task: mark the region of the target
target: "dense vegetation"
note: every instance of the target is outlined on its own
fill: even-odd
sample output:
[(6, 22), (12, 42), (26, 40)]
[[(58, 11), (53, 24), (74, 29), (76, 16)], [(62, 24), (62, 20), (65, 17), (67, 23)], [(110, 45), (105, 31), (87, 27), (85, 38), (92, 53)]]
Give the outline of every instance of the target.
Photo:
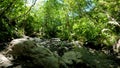
[[(120, 31), (120, 27), (119, 23), (120, 19), (120, 1), (118, 0), (68, 0), (0, 0), (0, 49), (4, 49), (2, 48), (13, 39), (20, 38), (24, 36), (35, 37), (44, 39), (59, 38), (63, 41), (66, 41), (66, 45), (62, 46), (63, 44), (64, 43), (58, 43), (60, 44), (58, 45), (63, 47), (61, 48), (72, 47), (69, 51), (60, 50), (62, 51), (64, 55), (59, 55), (58, 53), (58, 56), (62, 58), (66, 61), (65, 64), (68, 64), (67, 67), (76, 68), (75, 66), (79, 65), (79, 61), (80, 62), (84, 62), (80, 64), (80, 65), (84, 65), (89, 67), (92, 68), (101, 68), (101, 66), (104, 66), (104, 68), (107, 68), (107, 63), (110, 65), (119, 65), (116, 63), (114, 64), (113, 57), (114, 56), (119, 56), (120, 48), (120, 44), (117, 51), (117, 53), (114, 52), (112, 47), (116, 44), (119, 39)], [(84, 46), (90, 49), (96, 50), (94, 53), (96, 54), (88, 53), (86, 48), (82, 50), (77, 47), (71, 46), (67, 46), (67, 42), (72, 42), (74, 41), (78, 41), (83, 48), (84, 48)], [(58, 48), (54, 48), (55, 45), (51, 45), (51, 48), (45, 48), (53, 52)], [(100, 64), (93, 60), (97, 59), (100, 63)], [(105, 52), (102, 50), (108, 51), (108, 53), (102, 54)], [(107, 59), (109, 55), (110, 60), (106, 60), (106, 57)], [(35, 51), (37, 52), (41, 52), (42, 51), (36, 51), (40, 49), (39, 48)], [(66, 65), (64, 65), (62, 61), (61, 64), (66, 67)], [(78, 53), (79, 54), (77, 58), (75, 57)], [(79, 56), (81, 53), (84, 57)], [(101, 59), (105, 59), (102, 62)], [(52, 62), (55, 63), (57, 62), (54, 62), (56, 59)], [(55, 58), (56, 57), (51, 57), (51, 58)], [(32, 51), (30, 51), (31, 53), (32, 55)], [(52, 60), (50, 58), (48, 60)], [(81, 58), (82, 60), (78, 59)], [(104, 63), (105, 64), (101, 64), (101, 63)], [(99, 52), (100, 50), (101, 54)], [(96, 66), (93, 65), (98, 65)]]

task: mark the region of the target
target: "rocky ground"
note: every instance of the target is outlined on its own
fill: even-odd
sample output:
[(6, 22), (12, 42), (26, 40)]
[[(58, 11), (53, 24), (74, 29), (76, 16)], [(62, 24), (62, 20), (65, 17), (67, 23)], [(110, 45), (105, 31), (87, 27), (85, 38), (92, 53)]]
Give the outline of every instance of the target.
[[(101, 68), (101, 66), (101, 65), (105, 65), (102, 68), (120, 68), (120, 62), (119, 64), (120, 58), (120, 53), (119, 55), (120, 47), (120, 41), (114, 45), (113, 49), (113, 53), (115, 53), (111, 55), (111, 54), (108, 55), (109, 52), (110, 54), (109, 50), (105, 50), (97, 51), (94, 49), (88, 48), (83, 46), (83, 43), (78, 41), (69, 42), (67, 41), (62, 41), (58, 38), (46, 39), (35, 38), (25, 37), (23, 38), (15, 39), (11, 41), (7, 47), (2, 51), (0, 53), (0, 68), (38, 68), (36, 67), (41, 68), (77, 68), (82, 67), (80, 68), (87, 66), (87, 68)], [(77, 55), (78, 55), (78, 57), (74, 56)], [(94, 62), (93, 63), (93, 64), (90, 63)], [(100, 60), (102, 59), (103, 61)], [(107, 55), (109, 56), (106, 56)], [(61, 60), (58, 60), (59, 59)], [(108, 63), (109, 62), (111, 63)]]

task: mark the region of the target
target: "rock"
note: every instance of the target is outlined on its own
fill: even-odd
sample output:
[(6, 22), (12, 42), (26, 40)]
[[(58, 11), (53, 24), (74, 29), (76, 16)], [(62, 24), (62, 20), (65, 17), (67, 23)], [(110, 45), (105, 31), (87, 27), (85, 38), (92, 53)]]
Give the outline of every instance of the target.
[(15, 39), (11, 41), (7, 49), (8, 49), (7, 53), (18, 56), (21, 55), (27, 51), (28, 51), (33, 48), (36, 47), (34, 41), (33, 41), (28, 38), (18, 38), (20, 39)]
[(22, 68), (22, 66), (20, 65), (16, 66), (12, 68)]
[(120, 38), (117, 43), (114, 45), (113, 46), (113, 51), (119, 54), (118, 55), (120, 54)]
[(5, 68), (6, 68), (13, 65), (11, 61), (9, 59), (8, 61), (8, 57), (7, 59), (3, 54), (0, 54), (0, 68), (4, 67)]
[[(44, 68), (49, 68), (47, 67), (52, 68), (58, 68), (59, 64), (58, 63), (58, 58), (55, 56), (54, 55), (48, 48), (42, 47), (39, 45), (39, 46), (37, 45), (36, 47), (36, 43), (39, 43), (37, 42), (42, 41), (38, 39), (40, 38), (18, 38), (20, 39), (15, 39), (10, 42), (10, 44), (7, 49), (8, 49), (7, 54), (10, 54), (15, 58), (16, 62), (17, 60), (19, 64), (20, 63), (23, 67), (28, 68), (40, 67), (41, 68), (41, 66)], [(51, 65), (54, 63), (56, 65)]]
[(60, 38), (53, 38), (50, 40), (57, 42), (61, 41)]

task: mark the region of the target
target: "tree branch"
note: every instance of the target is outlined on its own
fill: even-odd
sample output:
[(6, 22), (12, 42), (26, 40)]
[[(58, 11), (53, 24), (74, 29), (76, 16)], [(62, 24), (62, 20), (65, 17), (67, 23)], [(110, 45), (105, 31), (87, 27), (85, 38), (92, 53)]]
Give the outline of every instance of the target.
[(36, 3), (37, 0), (34, 1), (34, 2), (28, 10), (28, 11), (21, 15), (13, 19), (16, 19), (20, 17), (22, 17), (26, 15), (30, 12), (32, 8)]

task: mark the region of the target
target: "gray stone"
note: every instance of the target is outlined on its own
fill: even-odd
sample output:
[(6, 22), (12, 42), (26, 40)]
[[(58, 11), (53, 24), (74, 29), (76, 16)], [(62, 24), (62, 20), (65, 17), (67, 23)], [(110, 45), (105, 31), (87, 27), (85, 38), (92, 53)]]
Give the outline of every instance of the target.
[(6, 67), (5, 68), (13, 65), (11, 61), (2, 54), (0, 54), (0, 68), (2, 67)]

